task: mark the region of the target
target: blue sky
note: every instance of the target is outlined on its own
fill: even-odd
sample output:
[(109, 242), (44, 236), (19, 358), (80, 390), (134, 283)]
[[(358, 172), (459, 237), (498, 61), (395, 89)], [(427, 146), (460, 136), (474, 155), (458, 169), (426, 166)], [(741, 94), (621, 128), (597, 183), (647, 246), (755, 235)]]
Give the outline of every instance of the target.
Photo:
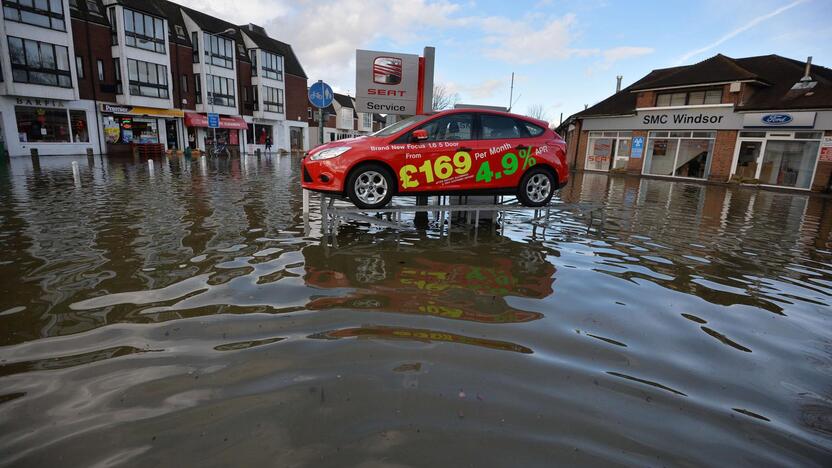
[(324, 79), (340, 92), (354, 91), (355, 48), (420, 53), (426, 44), (437, 48), (436, 81), (459, 93), (462, 102), (508, 106), (510, 73), (516, 72), (514, 112), (523, 113), (533, 104), (542, 104), (551, 120), (557, 121), (561, 112), (567, 116), (614, 93), (616, 75), (623, 75), (624, 87), (656, 68), (694, 63), (719, 53), (734, 57), (777, 54), (801, 60), (812, 54), (816, 64), (832, 67), (832, 0), (678, 1), (577, 1), (535, 0), (525, 1), (415, 0), (407, 1), (357, 0), (247, 0), (243, 3), (224, 0), (177, 0), (238, 24), (252, 22), (264, 26), (272, 36), (293, 45), (311, 80)]

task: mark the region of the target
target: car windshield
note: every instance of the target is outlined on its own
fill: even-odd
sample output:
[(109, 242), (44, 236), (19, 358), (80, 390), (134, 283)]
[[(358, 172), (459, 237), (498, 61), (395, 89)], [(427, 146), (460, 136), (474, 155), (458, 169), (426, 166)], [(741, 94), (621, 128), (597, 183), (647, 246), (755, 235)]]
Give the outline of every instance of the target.
[(428, 115), (415, 115), (402, 120), (384, 128), (373, 134), (370, 136), (381, 136), (381, 137), (393, 135), (401, 130), (410, 126), (416, 123), (420, 122), (429, 117)]

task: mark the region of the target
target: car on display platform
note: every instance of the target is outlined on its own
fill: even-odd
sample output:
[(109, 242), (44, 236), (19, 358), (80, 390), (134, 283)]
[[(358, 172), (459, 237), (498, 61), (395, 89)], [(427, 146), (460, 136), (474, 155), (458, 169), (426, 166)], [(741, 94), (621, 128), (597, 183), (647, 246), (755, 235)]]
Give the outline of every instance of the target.
[(306, 154), (302, 162), (302, 188), (349, 198), (358, 208), (375, 209), (387, 205), (394, 196), (443, 195), (515, 195), (524, 206), (537, 207), (548, 205), (555, 191), (567, 184), (566, 143), (543, 121), (508, 113), (487, 110), (455, 109), (428, 115), (416, 115), (397, 122), (371, 135), (331, 142), (313, 149)]

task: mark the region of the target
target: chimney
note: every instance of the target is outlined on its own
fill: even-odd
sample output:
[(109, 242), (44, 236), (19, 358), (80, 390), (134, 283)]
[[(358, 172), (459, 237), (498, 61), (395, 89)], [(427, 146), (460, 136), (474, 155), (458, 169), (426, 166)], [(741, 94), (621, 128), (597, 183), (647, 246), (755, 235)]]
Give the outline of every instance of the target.
[(810, 76), (812, 60), (812, 56), (809, 56), (806, 63), (805, 68), (804, 75), (801, 79), (801, 81), (812, 81), (811, 76)]
[(621, 85), (623, 77), (622, 75), (620, 75), (616, 76), (617, 83), (616, 86), (616, 93), (620, 92), (621, 88)]

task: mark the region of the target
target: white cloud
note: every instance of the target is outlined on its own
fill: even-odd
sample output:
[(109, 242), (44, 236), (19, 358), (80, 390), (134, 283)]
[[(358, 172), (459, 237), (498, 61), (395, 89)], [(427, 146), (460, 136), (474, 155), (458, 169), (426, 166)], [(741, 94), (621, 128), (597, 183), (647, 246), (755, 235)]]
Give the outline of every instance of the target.
[(598, 51), (582, 49), (574, 49), (570, 47), (573, 38), (575, 34), (573, 29), (576, 23), (575, 15), (568, 14), (561, 17), (548, 20), (540, 28), (535, 28), (533, 18), (528, 17), (523, 20), (511, 20), (504, 18), (490, 17), (480, 20), (479, 25), (487, 33), (483, 41), (491, 46), (484, 50), (484, 56), (513, 63), (528, 64), (552, 59), (557, 60), (564, 59), (577, 55), (593, 54)]
[(604, 50), (600, 54), (601, 60), (586, 69), (587, 75), (591, 75), (597, 72), (609, 70), (616, 62), (654, 53), (654, 49), (649, 47), (624, 46)]
[(679, 57), (676, 62), (677, 65), (685, 63), (691, 58), (714, 48), (742, 33), (754, 27), (760, 23), (773, 17), (777, 16), (790, 9), (808, 0), (797, 0), (766, 14), (755, 17), (748, 22), (724, 35), (715, 41), (705, 46), (688, 52)]

